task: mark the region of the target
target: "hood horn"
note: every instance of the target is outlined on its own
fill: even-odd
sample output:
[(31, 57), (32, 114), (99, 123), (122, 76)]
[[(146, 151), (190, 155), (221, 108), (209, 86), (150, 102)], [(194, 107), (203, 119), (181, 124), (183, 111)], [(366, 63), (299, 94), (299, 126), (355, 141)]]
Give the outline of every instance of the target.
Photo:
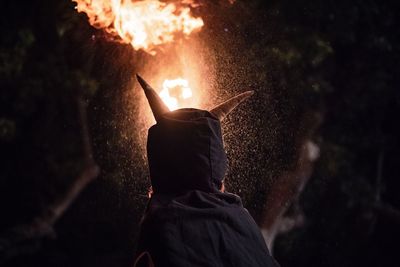
[(170, 111), (154, 89), (140, 76), (136, 74), (137, 79), (144, 91), (147, 99), (149, 103), (151, 109), (156, 121), (158, 122), (163, 114), (170, 112)]
[(242, 102), (254, 94), (254, 91), (247, 91), (245, 92), (233, 97), (219, 105), (213, 108), (213, 109), (209, 111), (214, 115), (221, 121), (234, 109)]

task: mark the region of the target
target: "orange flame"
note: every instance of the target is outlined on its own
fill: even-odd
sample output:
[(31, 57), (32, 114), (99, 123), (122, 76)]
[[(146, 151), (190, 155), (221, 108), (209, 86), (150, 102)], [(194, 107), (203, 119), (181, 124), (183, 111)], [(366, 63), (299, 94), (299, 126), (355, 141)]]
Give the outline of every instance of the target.
[(175, 110), (182, 107), (192, 96), (192, 90), (189, 86), (189, 84), (187, 80), (180, 78), (171, 80), (167, 79), (163, 81), (163, 90), (159, 94), (161, 98), (171, 111)]
[(122, 42), (131, 44), (135, 50), (142, 49), (154, 55), (154, 50), (155, 46), (166, 43), (172, 42), (177, 34), (182, 34), (187, 36), (195, 30), (200, 29), (204, 24), (203, 19), (193, 17), (187, 4), (178, 6), (174, 3), (166, 3), (155, 0), (147, 0), (141, 1), (125, 0), (71, 0), (77, 3), (76, 9), (87, 14), (90, 23), (93, 27), (104, 30), (117, 38)]

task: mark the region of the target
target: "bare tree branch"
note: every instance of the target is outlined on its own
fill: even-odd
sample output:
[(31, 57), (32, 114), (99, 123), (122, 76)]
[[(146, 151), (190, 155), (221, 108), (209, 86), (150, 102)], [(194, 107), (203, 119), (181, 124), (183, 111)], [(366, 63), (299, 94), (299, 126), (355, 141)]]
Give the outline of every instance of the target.
[[(313, 172), (314, 164), (319, 156), (319, 146), (312, 141), (312, 137), (322, 122), (322, 114), (318, 113), (310, 113), (305, 115), (301, 123), (305, 132), (298, 135), (296, 145), (299, 152), (297, 156), (297, 160), (294, 168), (283, 172), (281, 176), (277, 178), (275, 182), (271, 187), (269, 194), (266, 199), (266, 203), (262, 220), (260, 224), (261, 230), (267, 245), (272, 253), (274, 240), (279, 233), (286, 232), (303, 223), (305, 219), (297, 203), (300, 196)], [(285, 215), (291, 205), (297, 208), (297, 214), (289, 218)]]
[(84, 168), (78, 175), (66, 192), (56, 201), (48, 206), (43, 213), (34, 218), (30, 223), (25, 224), (14, 227), (5, 232), (0, 235), (0, 263), (22, 254), (33, 253), (39, 249), (41, 239), (55, 236), (53, 226), (87, 185), (99, 175), (99, 168), (95, 163), (93, 159), (90, 138), (88, 128), (86, 110), (83, 100), (79, 96), (78, 101), (79, 120), (81, 129), (84, 158)]

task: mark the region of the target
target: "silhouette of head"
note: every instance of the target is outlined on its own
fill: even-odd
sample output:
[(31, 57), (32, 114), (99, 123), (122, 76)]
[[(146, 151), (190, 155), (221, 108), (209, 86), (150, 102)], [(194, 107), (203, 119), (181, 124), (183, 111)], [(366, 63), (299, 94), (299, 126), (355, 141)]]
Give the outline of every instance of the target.
[(181, 194), (191, 190), (201, 190), (207, 192), (216, 192), (221, 188), (227, 166), (226, 154), (223, 145), (220, 122), (239, 104), (253, 94), (252, 90), (238, 95), (217, 106), (210, 111), (190, 108), (181, 109), (174, 111), (170, 111), (152, 87), (137, 74), (138, 80), (144, 91), (157, 123), (148, 130), (147, 153), (149, 164), (152, 189), (154, 193), (173, 194)]

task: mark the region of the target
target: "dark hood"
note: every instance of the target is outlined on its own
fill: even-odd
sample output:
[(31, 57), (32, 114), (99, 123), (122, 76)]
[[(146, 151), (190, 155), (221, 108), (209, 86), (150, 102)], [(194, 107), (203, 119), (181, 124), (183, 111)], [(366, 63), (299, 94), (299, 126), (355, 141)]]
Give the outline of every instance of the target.
[(220, 121), (209, 112), (204, 110), (192, 109), (180, 109), (163, 115), (156, 124), (149, 129), (147, 146), (147, 150), (153, 193), (180, 194), (192, 190), (199, 190), (207, 192), (215, 192), (220, 189), (225, 174), (227, 162), (226, 155), (223, 145), (221, 130)]

